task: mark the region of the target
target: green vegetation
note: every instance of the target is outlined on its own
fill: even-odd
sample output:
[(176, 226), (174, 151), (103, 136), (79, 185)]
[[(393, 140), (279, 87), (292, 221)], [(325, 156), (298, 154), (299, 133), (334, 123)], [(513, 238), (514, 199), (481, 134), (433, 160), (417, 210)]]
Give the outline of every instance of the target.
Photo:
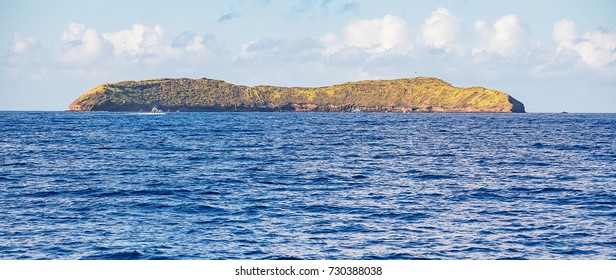
[(250, 87), (231, 84), (220, 80), (204, 79), (160, 79), (107, 83), (96, 87), (87, 92), (70, 104), (69, 109), (77, 111), (149, 111), (154, 105), (162, 110), (181, 111), (349, 111), (434, 112), (524, 112), (524, 105), (505, 93), (480, 87), (459, 88), (436, 78), (419, 77), (407, 79), (360, 81), (331, 86), (314, 88), (262, 86)]

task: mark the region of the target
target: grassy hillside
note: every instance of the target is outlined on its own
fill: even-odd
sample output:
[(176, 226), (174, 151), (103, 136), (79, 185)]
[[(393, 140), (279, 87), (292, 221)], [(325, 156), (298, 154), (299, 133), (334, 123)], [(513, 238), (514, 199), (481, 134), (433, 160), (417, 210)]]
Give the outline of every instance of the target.
[(524, 105), (507, 94), (502, 92), (481, 87), (459, 88), (438, 79), (421, 77), (412, 79), (375, 80), (352, 82), (331, 86), (314, 88), (262, 86), (249, 87), (231, 84), (220, 80), (204, 79), (158, 79), (138, 81), (129, 81), (102, 84), (85, 93), (69, 105), (70, 110), (81, 111), (148, 111), (155, 106), (164, 111), (297, 111), (360, 111), (426, 112), (524, 112)]

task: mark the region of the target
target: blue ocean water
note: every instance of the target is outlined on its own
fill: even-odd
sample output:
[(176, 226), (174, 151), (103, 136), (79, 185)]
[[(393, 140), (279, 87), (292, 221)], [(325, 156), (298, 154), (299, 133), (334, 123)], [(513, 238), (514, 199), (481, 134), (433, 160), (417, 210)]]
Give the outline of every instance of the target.
[(22, 112), (0, 112), (0, 259), (438, 259), (616, 259), (616, 114), (401, 114), (369, 113), (170, 113), (163, 115), (114, 113)]

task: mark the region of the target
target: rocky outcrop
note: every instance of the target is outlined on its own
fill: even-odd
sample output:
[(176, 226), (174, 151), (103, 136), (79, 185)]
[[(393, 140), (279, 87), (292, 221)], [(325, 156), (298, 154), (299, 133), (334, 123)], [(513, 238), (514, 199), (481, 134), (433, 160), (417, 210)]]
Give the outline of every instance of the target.
[(346, 112), (361, 111), (378, 112), (382, 111), (395, 112), (524, 112), (524, 105), (506, 93), (481, 87), (460, 88), (435, 78), (418, 78), (387, 80), (372, 80), (346, 83), (332, 86), (309, 88), (303, 87), (247, 86), (235, 85), (219, 80), (205, 79), (158, 79), (138, 81), (129, 81), (102, 84), (85, 93), (69, 105), (70, 110), (77, 111), (148, 111), (155, 106), (164, 111), (255, 111)]

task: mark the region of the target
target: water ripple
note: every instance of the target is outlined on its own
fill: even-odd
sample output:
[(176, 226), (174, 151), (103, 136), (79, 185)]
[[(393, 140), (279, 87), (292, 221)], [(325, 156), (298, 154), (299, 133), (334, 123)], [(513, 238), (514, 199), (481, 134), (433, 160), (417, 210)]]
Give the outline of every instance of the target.
[(120, 113), (0, 112), (0, 207), (0, 257), (6, 259), (615, 259), (616, 253), (614, 240), (616, 209), (616, 114), (455, 114), (245, 113), (176, 113), (153, 117)]

